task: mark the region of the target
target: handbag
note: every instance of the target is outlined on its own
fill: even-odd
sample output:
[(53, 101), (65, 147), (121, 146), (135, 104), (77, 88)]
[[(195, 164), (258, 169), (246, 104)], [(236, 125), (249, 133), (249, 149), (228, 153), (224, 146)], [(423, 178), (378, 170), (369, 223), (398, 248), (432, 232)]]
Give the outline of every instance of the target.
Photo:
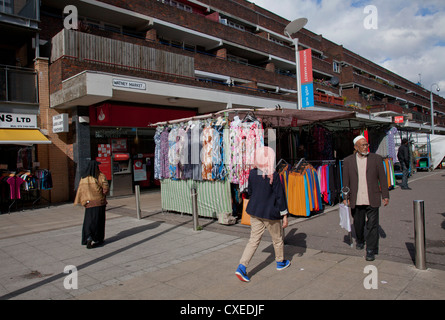
[(243, 199), (243, 208), (241, 220), (241, 224), (246, 225), (251, 225), (250, 220), (250, 216), (246, 211), (247, 206), (249, 201), (249, 199)]

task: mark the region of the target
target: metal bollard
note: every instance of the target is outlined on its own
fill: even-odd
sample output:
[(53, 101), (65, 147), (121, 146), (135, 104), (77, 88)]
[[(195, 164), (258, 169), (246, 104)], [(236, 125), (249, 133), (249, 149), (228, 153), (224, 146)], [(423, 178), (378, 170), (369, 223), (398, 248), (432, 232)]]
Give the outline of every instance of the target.
[(197, 195), (197, 190), (195, 186), (194, 185), (191, 189), (192, 205), (193, 224), (193, 227), (194, 231), (198, 231), (199, 229), (198, 214)]
[(416, 268), (422, 270), (426, 270), (426, 265), (425, 242), (425, 225), (424, 204), (424, 200), (413, 200), (414, 217), (414, 221), (415, 243), (415, 262)]
[(140, 201), (140, 187), (139, 185), (135, 185), (135, 190), (136, 206), (137, 216), (138, 220), (141, 220), (141, 216)]

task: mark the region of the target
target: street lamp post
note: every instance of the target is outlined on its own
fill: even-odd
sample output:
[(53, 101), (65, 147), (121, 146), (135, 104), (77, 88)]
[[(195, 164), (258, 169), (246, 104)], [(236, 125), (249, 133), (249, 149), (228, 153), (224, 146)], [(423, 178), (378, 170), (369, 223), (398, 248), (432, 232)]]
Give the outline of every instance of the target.
[(433, 136), (434, 134), (434, 126), (435, 128), (434, 121), (434, 110), (433, 93), (433, 88), (434, 86), (438, 87), (436, 89), (438, 93), (440, 90), (440, 89), (437, 83), (433, 83), (431, 86), (430, 95), (430, 102), (431, 122), (431, 131)]
[(302, 108), (301, 81), (299, 53), (298, 48), (299, 38), (292, 38), (292, 35), (296, 34), (299, 31), (307, 24), (308, 20), (307, 18), (300, 18), (293, 21), (286, 26), (284, 33), (290, 38), (291, 38), (293, 43), (295, 47), (296, 63), (296, 73), (297, 85), (298, 105), (298, 109), (301, 110)]

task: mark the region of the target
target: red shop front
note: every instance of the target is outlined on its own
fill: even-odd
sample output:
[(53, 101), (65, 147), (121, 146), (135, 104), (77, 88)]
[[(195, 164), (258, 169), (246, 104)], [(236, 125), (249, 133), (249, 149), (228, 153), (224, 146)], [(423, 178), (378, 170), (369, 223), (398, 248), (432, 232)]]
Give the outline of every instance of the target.
[(89, 107), (91, 141), (91, 156), (101, 162), (101, 169), (110, 181), (110, 196), (116, 196), (132, 194), (134, 189), (134, 185), (139, 185), (143, 188), (149, 188), (159, 186), (158, 181), (154, 180), (154, 153), (155, 145), (154, 138), (155, 130), (147, 126), (152, 123), (196, 116), (197, 111), (192, 109), (186, 109), (155, 107), (145, 107), (138, 105), (130, 105), (121, 103), (110, 102)]

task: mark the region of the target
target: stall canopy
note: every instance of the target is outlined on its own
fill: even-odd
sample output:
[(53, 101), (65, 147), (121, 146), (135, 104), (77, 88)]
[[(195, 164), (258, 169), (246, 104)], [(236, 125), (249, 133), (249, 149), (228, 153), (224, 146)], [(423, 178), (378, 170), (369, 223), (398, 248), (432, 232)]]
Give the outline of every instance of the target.
[(0, 129), (0, 144), (13, 144), (22, 145), (43, 144), (52, 144), (38, 129)]
[(247, 110), (236, 111), (231, 113), (231, 118), (238, 114), (240, 118), (246, 116), (249, 112), (253, 112), (256, 117), (266, 119), (274, 126), (286, 127), (295, 126), (301, 126), (311, 124), (317, 122), (335, 121), (339, 120), (356, 119), (356, 113), (354, 112), (321, 111), (286, 109), (267, 109)]
[(259, 118), (266, 119), (274, 126), (284, 127), (297, 126), (302, 126), (318, 122), (352, 120), (352, 119), (361, 120), (356, 118), (356, 112), (318, 111), (306, 110), (284, 109), (273, 108), (267, 109), (227, 109), (214, 113), (196, 116), (194, 117), (181, 119), (165, 122), (161, 122), (153, 124), (149, 124), (149, 126), (154, 126), (177, 123), (193, 120), (203, 119), (211, 117), (216, 118), (225, 114), (223, 113), (229, 113), (229, 118), (232, 120), (237, 114), (240, 118), (244, 118), (247, 114), (252, 113)]
[(445, 155), (445, 136), (439, 135), (431, 135), (430, 137), (432, 164), (434, 169), (435, 168), (441, 163), (442, 159), (444, 159)]

